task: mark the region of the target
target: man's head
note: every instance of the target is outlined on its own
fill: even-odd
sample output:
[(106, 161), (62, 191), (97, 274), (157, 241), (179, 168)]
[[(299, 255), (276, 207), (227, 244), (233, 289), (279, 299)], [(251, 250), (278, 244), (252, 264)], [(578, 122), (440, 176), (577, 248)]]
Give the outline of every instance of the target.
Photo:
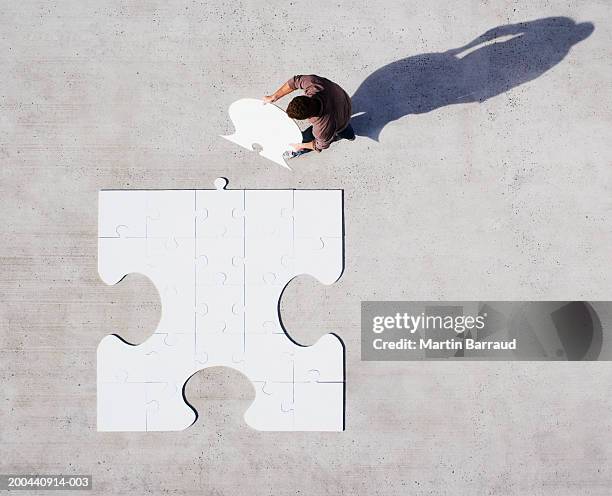
[(321, 104), (318, 99), (306, 96), (297, 96), (289, 104), (286, 111), (288, 116), (294, 119), (303, 120), (320, 115)]

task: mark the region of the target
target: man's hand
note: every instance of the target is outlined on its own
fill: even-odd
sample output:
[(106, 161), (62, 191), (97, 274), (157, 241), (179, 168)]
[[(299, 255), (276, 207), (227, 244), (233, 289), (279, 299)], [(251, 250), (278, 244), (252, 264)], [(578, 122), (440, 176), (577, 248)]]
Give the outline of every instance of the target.
[(271, 95), (267, 95), (262, 98), (264, 104), (272, 103), (280, 99), (294, 91), (289, 85), (287, 81), (275, 92)]
[(315, 142), (313, 139), (313, 141), (305, 143), (291, 143), (290, 146), (292, 146), (295, 151), (298, 151), (304, 149), (311, 150), (315, 150)]

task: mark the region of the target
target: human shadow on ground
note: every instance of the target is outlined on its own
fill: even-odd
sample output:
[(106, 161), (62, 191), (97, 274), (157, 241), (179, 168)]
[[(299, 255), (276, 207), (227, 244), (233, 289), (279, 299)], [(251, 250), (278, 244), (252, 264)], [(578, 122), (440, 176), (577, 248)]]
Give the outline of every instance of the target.
[(422, 54), (402, 59), (382, 67), (370, 75), (358, 88), (352, 98), (353, 115), (358, 114), (351, 121), (356, 134), (377, 140), (383, 128), (389, 123), (407, 115), (425, 113), (447, 105), (484, 101), (540, 76), (560, 62), (568, 53), (571, 47), (589, 36), (594, 31), (594, 24), (587, 22), (578, 24), (568, 17), (552, 17), (521, 23), (501, 26), (491, 29), (464, 46), (443, 52)]

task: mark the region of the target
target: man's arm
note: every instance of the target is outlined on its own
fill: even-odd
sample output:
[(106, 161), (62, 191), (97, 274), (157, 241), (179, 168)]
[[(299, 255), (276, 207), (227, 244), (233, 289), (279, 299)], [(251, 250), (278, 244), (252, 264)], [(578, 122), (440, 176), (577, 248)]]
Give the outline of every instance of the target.
[(466, 45), (447, 51), (455, 54), (459, 54), (481, 44), (500, 38), (513, 35), (519, 35), (531, 30), (535, 32), (546, 29), (547, 25), (551, 24), (551, 19), (541, 19), (541, 20), (500, 26), (490, 29)]
[(271, 95), (264, 96), (262, 100), (266, 103), (272, 103), (287, 95), (294, 91), (290, 86), (288, 82), (286, 82), (275, 92)]
[[(327, 125), (324, 129), (318, 130), (314, 137), (315, 139), (309, 142), (303, 143), (296, 143), (290, 145), (297, 151), (304, 149), (313, 150), (317, 152), (320, 152), (328, 148), (334, 140), (335, 136), (335, 132), (333, 132), (333, 127)], [(314, 129), (313, 132), (314, 135)]]

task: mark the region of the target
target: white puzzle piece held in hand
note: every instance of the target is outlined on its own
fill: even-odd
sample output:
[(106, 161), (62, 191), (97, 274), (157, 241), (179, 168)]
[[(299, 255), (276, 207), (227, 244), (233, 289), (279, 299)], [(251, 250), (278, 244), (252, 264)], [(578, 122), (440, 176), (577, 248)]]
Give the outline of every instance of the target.
[(343, 264), (342, 190), (225, 190), (226, 179), (215, 180), (216, 190), (130, 191), (99, 191), (99, 274), (106, 284), (116, 284), (129, 273), (140, 273), (150, 278), (160, 294), (162, 312), (159, 325), (152, 335), (139, 345), (130, 345), (115, 335), (106, 336), (99, 344), (97, 354), (98, 431), (166, 431), (186, 429), (198, 416), (182, 394), (185, 383), (194, 373), (206, 367), (227, 366), (242, 372), (253, 384), (256, 398), (245, 414), (245, 420), (254, 429), (281, 431), (341, 431), (344, 427), (344, 352), (341, 340), (329, 333), (311, 347), (297, 345), (283, 329), (279, 315), (279, 299), (288, 282), (299, 274), (309, 274), (325, 284), (332, 284), (341, 276)]
[(261, 100), (255, 99), (241, 99), (231, 104), (229, 108), (229, 114), (235, 128), (234, 134), (223, 137), (249, 150), (253, 150), (253, 145), (257, 144), (262, 147), (260, 155), (286, 168), (290, 169), (283, 157), (284, 152), (292, 150), (291, 143), (302, 143), (302, 134), (297, 124), (281, 109), (272, 103), (265, 103)]

